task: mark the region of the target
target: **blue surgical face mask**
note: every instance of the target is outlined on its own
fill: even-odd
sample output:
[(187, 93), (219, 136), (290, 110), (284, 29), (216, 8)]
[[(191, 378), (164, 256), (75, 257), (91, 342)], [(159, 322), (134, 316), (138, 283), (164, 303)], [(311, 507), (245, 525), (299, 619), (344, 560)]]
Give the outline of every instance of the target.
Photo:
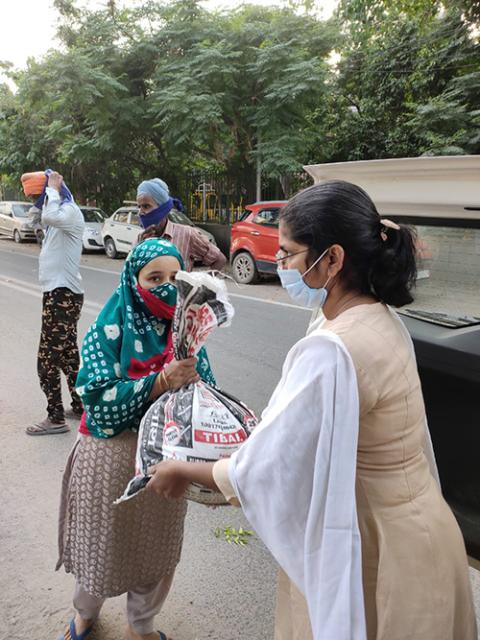
[(143, 228), (148, 228), (149, 226), (158, 224), (166, 218), (173, 206), (173, 201), (170, 197), (166, 202), (153, 209), (149, 213), (139, 215), (140, 222)]
[(328, 251), (328, 247), (311, 266), (303, 274), (297, 269), (284, 269), (278, 268), (277, 272), (282, 285), (293, 300), (298, 303), (308, 308), (313, 308), (322, 307), (327, 299), (328, 293), (326, 286), (330, 280), (329, 278), (323, 287), (317, 289), (309, 287), (305, 282), (304, 278), (320, 261)]

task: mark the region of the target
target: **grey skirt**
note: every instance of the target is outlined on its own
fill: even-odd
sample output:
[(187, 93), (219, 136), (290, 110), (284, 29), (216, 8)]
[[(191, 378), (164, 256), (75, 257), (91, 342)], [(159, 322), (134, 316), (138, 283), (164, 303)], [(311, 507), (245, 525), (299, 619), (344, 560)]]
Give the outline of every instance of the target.
[(134, 473), (137, 434), (126, 432), (111, 439), (101, 439), (81, 435), (69, 456), (63, 478), (59, 525), (59, 558), (56, 569), (63, 565), (66, 572), (74, 574), (78, 582), (87, 592), (96, 597), (113, 597), (142, 586), (151, 585), (174, 571), (180, 559), (183, 537), (183, 529), (187, 506), (185, 500), (167, 501), (155, 494), (144, 491), (132, 500), (114, 506), (114, 501), (121, 495)]

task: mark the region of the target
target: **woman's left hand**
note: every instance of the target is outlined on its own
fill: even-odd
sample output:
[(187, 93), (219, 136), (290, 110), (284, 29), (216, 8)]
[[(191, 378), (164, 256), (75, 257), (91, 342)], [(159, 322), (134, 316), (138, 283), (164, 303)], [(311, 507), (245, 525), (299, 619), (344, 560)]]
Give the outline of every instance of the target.
[(152, 476), (148, 483), (146, 489), (154, 491), (164, 498), (169, 499), (178, 499), (183, 496), (190, 482), (182, 473), (184, 463), (180, 461), (165, 460), (160, 463), (148, 469), (148, 473)]

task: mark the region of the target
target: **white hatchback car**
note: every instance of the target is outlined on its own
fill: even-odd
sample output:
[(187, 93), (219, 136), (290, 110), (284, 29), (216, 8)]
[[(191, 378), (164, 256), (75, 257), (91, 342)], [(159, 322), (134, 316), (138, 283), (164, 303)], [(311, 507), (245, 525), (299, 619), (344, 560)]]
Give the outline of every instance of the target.
[(0, 202), (0, 234), (10, 236), (15, 242), (19, 243), (25, 240), (35, 240), (35, 228), (33, 219), (30, 215), (31, 203), (26, 202), (6, 201)]
[[(128, 253), (137, 240), (139, 235), (143, 230), (140, 221), (137, 207), (125, 206), (116, 210), (110, 217), (106, 219), (102, 230), (102, 234), (106, 255), (113, 259)], [(183, 213), (173, 209), (169, 214), (170, 220), (177, 224), (184, 224), (190, 226), (195, 226), (191, 220)], [(203, 229), (196, 227), (199, 232), (210, 242), (216, 245), (215, 239), (213, 235)]]
[(102, 235), (102, 230), (105, 219), (105, 215), (103, 211), (97, 207), (79, 206), (85, 219), (85, 227), (83, 235), (83, 250), (103, 251), (104, 247)]
[[(82, 251), (85, 252), (91, 250), (95, 251), (104, 250), (102, 235), (102, 229), (105, 219), (105, 215), (103, 211), (97, 207), (79, 206), (84, 217), (85, 225), (82, 241)], [(42, 244), (44, 237), (44, 230), (38, 214), (34, 219), (35, 236), (38, 244)]]

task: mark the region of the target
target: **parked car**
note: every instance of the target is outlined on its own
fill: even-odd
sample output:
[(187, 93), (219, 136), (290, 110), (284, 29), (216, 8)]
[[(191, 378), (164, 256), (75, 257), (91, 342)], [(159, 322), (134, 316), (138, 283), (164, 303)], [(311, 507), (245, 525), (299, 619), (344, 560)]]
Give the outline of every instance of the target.
[(29, 213), (30, 209), (32, 208), (32, 204), (27, 202), (7, 201), (0, 201), (0, 234), (10, 236), (15, 242), (19, 243), (25, 240), (35, 240), (35, 228), (33, 220)]
[[(125, 206), (116, 210), (110, 217), (106, 219), (102, 231), (102, 236), (106, 254), (110, 258), (114, 259), (123, 254), (127, 254), (143, 229), (140, 223), (138, 209), (136, 206)], [(184, 214), (176, 210), (172, 210), (169, 215), (171, 221), (178, 224), (184, 224), (190, 226), (195, 226), (191, 220)], [(198, 227), (195, 228), (210, 242), (216, 245), (214, 236), (210, 233)]]
[[(100, 209), (96, 207), (80, 206), (83, 215), (86, 223), (83, 235), (83, 244), (82, 251), (94, 250), (104, 250), (102, 235), (101, 233), (105, 218), (104, 212)], [(33, 225), (36, 239), (38, 244), (42, 245), (44, 237), (44, 229), (40, 221), (39, 213), (34, 219)]]
[(102, 235), (102, 230), (106, 217), (104, 212), (97, 207), (93, 207), (81, 206), (80, 208), (83, 214), (86, 223), (83, 238), (83, 250), (85, 251), (89, 250), (100, 251), (104, 251), (104, 245)]
[(424, 396), (428, 420), (444, 495), (459, 522), (471, 563), (480, 569), (480, 467), (479, 462), (480, 440), (479, 417), (480, 373), (480, 177), (480, 156), (457, 156), (351, 162), (304, 167), (317, 183), (329, 179), (343, 179), (362, 186), (372, 198), (381, 216), (414, 225), (418, 235), (419, 272), (414, 302), (399, 311), (413, 339)]
[(252, 284), (258, 282), (262, 274), (276, 274), (277, 264), (274, 257), (278, 251), (278, 223), (281, 208), (285, 206), (287, 201), (264, 201), (245, 206), (245, 211), (240, 221), (232, 225), (231, 236), (231, 246), (230, 253), (233, 276), (238, 283), (245, 284)]

